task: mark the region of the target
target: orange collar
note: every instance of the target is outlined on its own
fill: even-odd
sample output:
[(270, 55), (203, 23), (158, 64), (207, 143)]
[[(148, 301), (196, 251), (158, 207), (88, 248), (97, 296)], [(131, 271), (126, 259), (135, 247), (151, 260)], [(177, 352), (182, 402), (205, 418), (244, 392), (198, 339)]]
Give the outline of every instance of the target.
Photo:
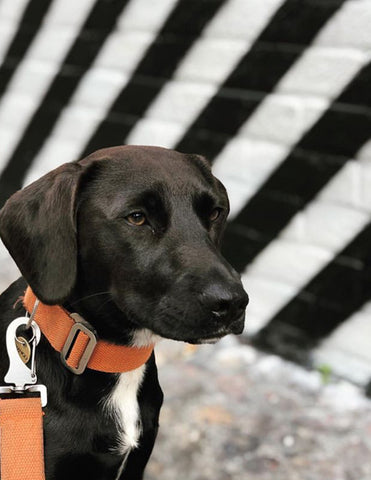
[[(87, 368), (109, 373), (118, 373), (127, 372), (138, 368), (147, 362), (153, 351), (154, 345), (142, 348), (117, 345), (103, 340), (98, 340), (93, 328), (77, 314), (70, 314), (62, 307), (58, 305), (49, 306), (39, 302), (34, 319), (49, 342), (56, 351), (60, 352), (62, 361), (67, 368), (76, 374), (81, 374)], [(30, 314), (37, 299), (29, 286), (23, 299), (23, 305)]]

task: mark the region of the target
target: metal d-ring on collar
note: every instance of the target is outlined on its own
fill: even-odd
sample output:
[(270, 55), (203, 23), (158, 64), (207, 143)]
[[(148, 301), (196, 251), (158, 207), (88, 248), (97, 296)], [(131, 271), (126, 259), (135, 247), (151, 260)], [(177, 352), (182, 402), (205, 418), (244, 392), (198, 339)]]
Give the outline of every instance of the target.
[[(26, 329), (29, 329), (31, 326), (36, 313), (38, 307), (40, 302), (39, 299), (36, 299), (34, 305), (33, 309), (29, 318), (28, 322), (26, 326)], [(28, 316), (28, 312), (27, 311), (26, 316)]]
[[(25, 315), (28, 320), (27, 324), (25, 324), (24, 329), (24, 330), (28, 330), (31, 328), (33, 333), (32, 337), (26, 341), (30, 344), (36, 339), (36, 334), (34, 318), (39, 304), (40, 303), (38, 299), (37, 298), (30, 316), (26, 310), (26, 315)], [(15, 341), (21, 345), (25, 345), (25, 341), (24, 343), (15, 333)]]

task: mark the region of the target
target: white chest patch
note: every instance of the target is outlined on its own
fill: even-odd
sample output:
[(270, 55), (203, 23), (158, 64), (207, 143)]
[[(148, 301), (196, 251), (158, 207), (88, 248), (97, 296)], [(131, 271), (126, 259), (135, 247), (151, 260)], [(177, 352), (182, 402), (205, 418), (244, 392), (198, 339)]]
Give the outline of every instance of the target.
[(117, 440), (117, 445), (112, 449), (116, 452), (124, 454), (130, 449), (137, 447), (141, 431), (141, 422), (138, 402), (137, 397), (140, 386), (144, 376), (145, 368), (145, 364), (138, 369), (128, 372), (120, 374), (119, 379), (110, 396), (106, 399), (105, 406), (111, 416), (115, 419), (119, 432), (119, 436)]

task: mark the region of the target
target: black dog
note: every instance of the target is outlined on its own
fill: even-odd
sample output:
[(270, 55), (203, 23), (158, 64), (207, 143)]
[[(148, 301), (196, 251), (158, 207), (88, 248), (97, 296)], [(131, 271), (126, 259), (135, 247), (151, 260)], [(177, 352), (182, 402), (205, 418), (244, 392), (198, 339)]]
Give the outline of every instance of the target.
[[(154, 343), (159, 336), (192, 343), (213, 342), (229, 333), (239, 334), (243, 331), (245, 310), (248, 300), (238, 275), (219, 253), (219, 246), (229, 207), (225, 188), (211, 173), (209, 164), (203, 157), (183, 154), (162, 148), (122, 146), (101, 150), (80, 161), (63, 165), (11, 197), (0, 213), (0, 235), (23, 275), (0, 296), (0, 383), (8, 368), (4, 337), (8, 323), (25, 313), (22, 303), (17, 301), (29, 285), (42, 303), (49, 305), (60, 304), (70, 312), (77, 312), (93, 326), (99, 338), (116, 344), (141, 346)], [(48, 402), (44, 422), (46, 479), (140, 480), (156, 439), (159, 412), (163, 396), (158, 381), (154, 353), (143, 367), (127, 373), (118, 374), (104, 373), (87, 368), (82, 375), (75, 375), (62, 364), (59, 356), (43, 336), (37, 349), (37, 372), (39, 381), (48, 387)], [(126, 452), (130, 452), (124, 469), (122, 463)]]

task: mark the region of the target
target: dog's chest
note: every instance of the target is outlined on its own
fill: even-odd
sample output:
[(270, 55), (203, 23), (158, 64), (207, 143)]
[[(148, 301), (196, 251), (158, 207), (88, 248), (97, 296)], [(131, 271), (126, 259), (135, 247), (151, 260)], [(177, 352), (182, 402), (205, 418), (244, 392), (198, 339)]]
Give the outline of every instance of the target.
[(120, 374), (118, 381), (112, 392), (106, 401), (105, 406), (108, 413), (114, 420), (116, 424), (118, 432), (117, 444), (112, 447), (112, 451), (117, 451), (122, 454), (133, 448), (137, 447), (141, 431), (141, 423), (139, 406), (138, 401), (138, 392), (144, 376), (145, 368), (145, 364), (143, 366), (133, 371)]

